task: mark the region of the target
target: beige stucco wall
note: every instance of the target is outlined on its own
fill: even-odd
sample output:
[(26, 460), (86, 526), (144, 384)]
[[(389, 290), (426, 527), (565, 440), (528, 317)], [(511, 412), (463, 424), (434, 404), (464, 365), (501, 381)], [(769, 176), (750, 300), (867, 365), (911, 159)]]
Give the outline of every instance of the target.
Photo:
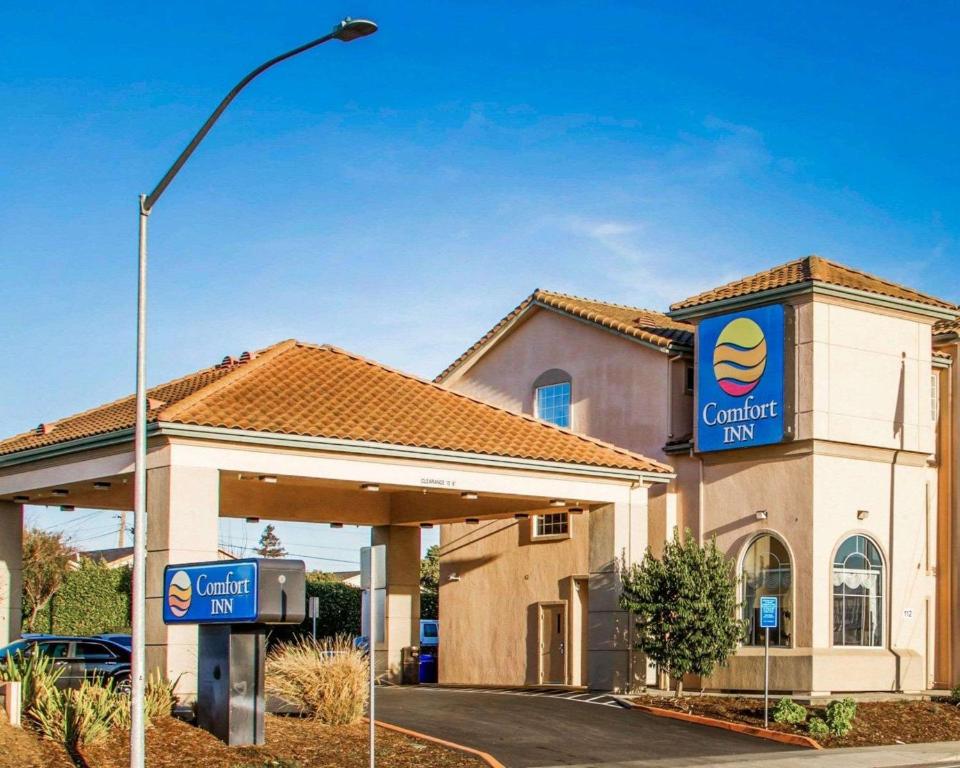
[[(588, 542), (589, 514), (570, 516), (570, 538), (563, 540), (537, 540), (531, 536), (533, 519), (491, 521), (477, 525), (455, 524), (441, 528), (440, 606), (440, 633), (442, 645), (439, 661), (439, 680), (448, 684), (493, 685), (534, 685), (539, 682), (538, 603), (571, 600), (570, 576), (588, 575)], [(573, 636), (570, 657), (574, 657), (573, 647), (581, 644), (580, 633), (572, 631)], [(568, 617), (568, 627), (579, 626)], [(454, 574), (460, 581), (450, 581)]]

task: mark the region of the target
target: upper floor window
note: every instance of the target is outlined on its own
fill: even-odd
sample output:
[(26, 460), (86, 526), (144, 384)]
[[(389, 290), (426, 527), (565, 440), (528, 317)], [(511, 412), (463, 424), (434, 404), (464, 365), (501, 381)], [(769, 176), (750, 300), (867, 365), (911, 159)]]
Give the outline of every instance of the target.
[(764, 630), (759, 627), (760, 597), (765, 596), (778, 596), (780, 614), (777, 628), (770, 631), (770, 644), (780, 646), (790, 646), (792, 631), (792, 574), (790, 556), (784, 544), (776, 537), (765, 534), (756, 538), (747, 549), (742, 566), (743, 618), (749, 623), (745, 645), (764, 645)]
[(535, 401), (535, 414), (538, 418), (568, 429), (571, 425), (571, 377), (564, 371), (557, 369), (552, 369), (540, 375), (534, 383)]
[(838, 549), (833, 564), (833, 645), (862, 646), (880, 646), (882, 642), (882, 618), (883, 564), (879, 549), (870, 539), (862, 535), (855, 535), (845, 539)]
[(534, 533), (534, 537), (569, 536), (569, 516), (567, 512), (561, 512), (559, 513), (551, 513), (536, 516), (534, 524), (535, 526)]

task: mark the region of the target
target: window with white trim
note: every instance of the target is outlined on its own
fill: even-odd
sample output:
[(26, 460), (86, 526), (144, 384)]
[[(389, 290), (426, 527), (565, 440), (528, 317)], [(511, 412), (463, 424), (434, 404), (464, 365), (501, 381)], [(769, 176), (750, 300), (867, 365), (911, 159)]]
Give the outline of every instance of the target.
[(792, 626), (792, 571), (790, 557), (784, 543), (774, 536), (765, 534), (754, 539), (745, 553), (742, 565), (741, 578), (743, 594), (743, 618), (748, 623), (745, 645), (763, 645), (765, 641), (765, 631), (759, 627), (760, 598), (764, 596), (778, 596), (780, 614), (777, 628), (770, 631), (770, 645), (787, 647), (791, 645)]
[(571, 398), (572, 388), (570, 375), (561, 369), (550, 369), (537, 377), (533, 384), (534, 396), (534, 413), (537, 418), (565, 428), (572, 428)]
[(879, 549), (867, 536), (855, 535), (846, 539), (838, 548), (833, 564), (833, 645), (838, 646), (868, 646), (877, 647), (882, 645), (883, 604), (882, 600), (883, 584), (883, 564)]
[(569, 536), (569, 516), (567, 512), (560, 512), (558, 513), (550, 513), (536, 516), (534, 520), (534, 536), (538, 538), (545, 537)]

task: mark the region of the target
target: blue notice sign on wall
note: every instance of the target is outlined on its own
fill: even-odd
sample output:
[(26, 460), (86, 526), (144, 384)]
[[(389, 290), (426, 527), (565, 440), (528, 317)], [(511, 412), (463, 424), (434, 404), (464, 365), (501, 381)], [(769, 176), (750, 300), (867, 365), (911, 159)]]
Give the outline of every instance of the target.
[(784, 431), (784, 308), (780, 305), (772, 305), (705, 319), (698, 325), (696, 337), (697, 359), (697, 450), (702, 451), (717, 451), (782, 442)]
[(779, 616), (779, 612), (778, 608), (779, 598), (775, 596), (760, 596), (760, 629), (776, 629), (778, 626)]
[(208, 563), (176, 565), (167, 566), (164, 573), (163, 612), (164, 622), (169, 624), (248, 623), (255, 622), (258, 615), (258, 565), (256, 560), (239, 560)]

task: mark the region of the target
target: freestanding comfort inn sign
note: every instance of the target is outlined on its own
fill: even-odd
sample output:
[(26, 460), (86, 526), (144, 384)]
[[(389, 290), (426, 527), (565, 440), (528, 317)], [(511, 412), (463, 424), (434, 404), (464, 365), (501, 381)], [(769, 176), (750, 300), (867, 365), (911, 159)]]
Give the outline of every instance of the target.
[(784, 310), (781, 305), (772, 305), (709, 318), (702, 321), (697, 328), (697, 449), (701, 451), (717, 451), (782, 442), (784, 431)]

